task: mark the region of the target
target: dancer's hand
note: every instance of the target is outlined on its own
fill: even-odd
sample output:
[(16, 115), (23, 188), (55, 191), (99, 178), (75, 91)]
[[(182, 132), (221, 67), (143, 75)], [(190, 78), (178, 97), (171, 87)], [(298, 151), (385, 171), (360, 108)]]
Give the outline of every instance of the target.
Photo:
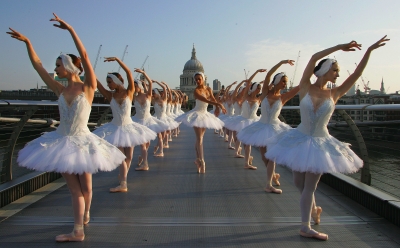
[(361, 50), (361, 46), (363, 45), (357, 43), (357, 42), (353, 40), (353, 41), (350, 42), (346, 44), (342, 44), (341, 47), (342, 47), (341, 50), (344, 51), (355, 51), (355, 47), (356, 48), (359, 50)]
[(262, 72), (266, 72), (268, 70), (264, 69), (258, 69), (257, 71), (258, 73)]
[(55, 21), (60, 23), (58, 24), (53, 24), (53, 26), (63, 29), (67, 30), (71, 30), (72, 28), (69, 24), (62, 20), (54, 13), (53, 12), (54, 18), (50, 19), (50, 21)]
[(103, 61), (106, 62), (116, 61), (118, 59), (115, 57), (104, 57), (105, 60)]
[(375, 43), (371, 45), (368, 49), (371, 51), (385, 45), (387, 43), (383, 43), (391, 40), (387, 38), (386, 39), (387, 35), (384, 36), (384, 37), (379, 40)]
[(295, 61), (293, 60), (283, 60), (282, 63), (287, 64), (289, 64), (293, 66)]
[(227, 111), (226, 110), (222, 103), (219, 103), (219, 106), (224, 114), (226, 114)]
[(8, 28), (12, 31), (10, 32), (6, 32), (6, 33), (11, 35), (11, 37), (24, 42), (27, 43), (29, 42), (29, 39), (27, 37), (20, 33), (16, 31), (11, 28)]
[(135, 67), (134, 71), (139, 73), (144, 74), (145, 73), (142, 69), (136, 68)]

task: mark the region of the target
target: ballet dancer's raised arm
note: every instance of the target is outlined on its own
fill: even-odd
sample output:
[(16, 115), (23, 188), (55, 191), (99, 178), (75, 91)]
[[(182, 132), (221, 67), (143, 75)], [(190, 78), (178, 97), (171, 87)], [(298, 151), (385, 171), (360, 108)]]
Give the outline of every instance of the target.
[(155, 83), (159, 85), (163, 90), (164, 93), (162, 97), (162, 101), (167, 101), (167, 89), (165, 85), (163, 84), (165, 84), (162, 80), (160, 84), (158, 81), (153, 80), (153, 83)]
[(69, 31), (73, 39), (77, 49), (81, 58), (82, 65), (85, 72), (84, 84), (86, 89), (85, 93), (88, 97), (88, 99), (93, 99), (95, 90), (97, 87), (97, 79), (90, 61), (89, 57), (83, 44), (78, 36), (74, 30), (69, 24), (62, 20), (54, 13), (53, 12), (54, 18), (50, 19), (50, 21), (55, 21), (60, 23), (58, 24), (53, 24), (53, 26)]
[(232, 95), (232, 100), (235, 101), (236, 101), (236, 99), (238, 95), (238, 91), (239, 89), (243, 84), (244, 82), (245, 84), (246, 80), (243, 80), (242, 82), (237, 85)]
[[(135, 72), (137, 72), (143, 74), (146, 79), (147, 80), (149, 84), (147, 90), (146, 88), (147, 92), (147, 97), (151, 97), (152, 95), (152, 81), (149, 77), (145, 71), (137, 68), (135, 68)], [(144, 87), (146, 86), (144, 85), (143, 85)]]
[(383, 37), (375, 43), (370, 46), (365, 53), (365, 54), (355, 70), (341, 85), (332, 89), (332, 97), (334, 102), (336, 103), (338, 99), (344, 95), (354, 84), (362, 74), (362, 73), (366, 66), (370, 57), (372, 51), (386, 44), (385, 42), (389, 41), (391, 39), (386, 38), (387, 36), (386, 35)]
[(97, 88), (99, 91), (107, 100), (109, 103), (112, 99), (112, 92), (106, 89), (97, 78)]
[(286, 64), (293, 66), (294, 62), (294, 60), (282, 60), (270, 69), (266, 75), (262, 89), (262, 95), (260, 96), (260, 100), (264, 100), (262, 99), (267, 96), (271, 85), (274, 82), (271, 82), (271, 78), (272, 76), (277, 70), (281, 65)]
[[(255, 76), (260, 72), (264, 72), (268, 70), (265, 69), (259, 69), (253, 73), (250, 78), (246, 80), (247, 82), (247, 83), (245, 87), (241, 93), (243, 93), (243, 94), (239, 94), (239, 96), (237, 96), (237, 100), (239, 103), (239, 104), (245, 100), (248, 95), (248, 93), (252, 84), (252, 81)], [(247, 94), (244, 94), (245, 92)]]
[(121, 67), (124, 71), (125, 71), (128, 82), (127, 91), (128, 96), (129, 96), (131, 101), (133, 100), (133, 96), (135, 92), (134, 82), (133, 75), (131, 71), (123, 61), (116, 57), (105, 57), (104, 63), (105, 62), (109, 62), (116, 61)]

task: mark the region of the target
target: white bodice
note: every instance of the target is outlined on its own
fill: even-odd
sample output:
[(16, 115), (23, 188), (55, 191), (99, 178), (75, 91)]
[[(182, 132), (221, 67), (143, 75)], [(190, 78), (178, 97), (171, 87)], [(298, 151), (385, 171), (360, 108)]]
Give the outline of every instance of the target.
[(161, 107), (156, 101), (153, 106), (155, 111), (154, 117), (155, 116), (159, 119), (164, 116), (166, 115), (167, 104), (164, 102), (163, 101)]
[(250, 105), (248, 101), (245, 101), (242, 105), (242, 116), (247, 119), (253, 119), (257, 118), (257, 112), (259, 105), (259, 103), (257, 102), (253, 103), (253, 105)]
[(234, 115), (237, 116), (242, 115), (242, 106), (240, 106), (236, 101), (233, 105), (234, 111)]
[(332, 114), (335, 108), (334, 102), (331, 98), (327, 99), (320, 105), (316, 111), (314, 109), (313, 103), (311, 99), (311, 96), (307, 93), (300, 102), (301, 122), (297, 128), (300, 131), (305, 134), (316, 137), (325, 137), (329, 135), (328, 128), (327, 130), (327, 125)]
[(131, 114), (131, 110), (132, 104), (129, 98), (130, 97), (126, 97), (121, 104), (121, 106), (113, 97), (110, 103), (110, 105), (112, 112), (113, 116), (113, 120), (110, 122), (118, 126), (121, 126), (126, 125), (132, 123)]
[(271, 107), (268, 100), (266, 96), (261, 103), (261, 116), (259, 121), (266, 124), (277, 124), (281, 122), (278, 117), (279, 117), (282, 107), (283, 107), (281, 99), (276, 100)]
[(137, 103), (136, 99), (134, 104), (136, 112), (135, 117), (140, 118), (138, 119), (143, 119), (151, 117), (150, 110), (150, 100), (148, 99), (147, 98), (145, 102), (142, 106), (138, 101)]
[(208, 103), (200, 101), (201, 100), (196, 99), (196, 105), (194, 109), (196, 111), (206, 112), (207, 111)]
[(226, 115), (229, 116), (233, 116), (235, 113), (234, 105), (232, 104), (228, 105), (230, 104), (226, 104), (226, 111), (227, 111)]
[(87, 100), (83, 92), (76, 96), (72, 101), (70, 107), (64, 98), (63, 94), (60, 95), (58, 103), (59, 103), (60, 120), (60, 124), (57, 129), (58, 133), (64, 136), (73, 136), (86, 135), (91, 132), (87, 126), (91, 110), (91, 106)]

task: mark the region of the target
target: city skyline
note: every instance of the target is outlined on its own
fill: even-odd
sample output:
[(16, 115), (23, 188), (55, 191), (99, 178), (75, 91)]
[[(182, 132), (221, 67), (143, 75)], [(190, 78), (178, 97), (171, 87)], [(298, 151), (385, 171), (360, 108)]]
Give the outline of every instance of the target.
[[(349, 53), (337, 52), (331, 55), (339, 61), (341, 69), (338, 85), (353, 71), (369, 46), (385, 34), (392, 40), (385, 46), (372, 53), (369, 63), (363, 74), (364, 82), (370, 82), (370, 88), (379, 90), (382, 77), (385, 84), (386, 92), (391, 93), (400, 90), (397, 77), (400, 66), (400, 57), (395, 55), (400, 53), (400, 29), (396, 26), (400, 21), (396, 11), (400, 5), (397, 1), (337, 1), (334, 6), (328, 1), (301, 3), (294, 1), (203, 1), (199, 3), (195, 1), (101, 1), (69, 1), (68, 4), (46, 0), (35, 2), (5, 0), (0, 2), (1, 9), (0, 22), (3, 32), (0, 37), (2, 60), (0, 67), (1, 79), (1, 90), (11, 90), (35, 88), (44, 84), (31, 65), (24, 44), (10, 37), (6, 33), (10, 27), (24, 34), (30, 39), (44, 66), (49, 73), (53, 72), (55, 59), (61, 53), (77, 53), (71, 37), (66, 31), (55, 28), (49, 20), (54, 12), (74, 27), (84, 44), (93, 66), (100, 44), (102, 47), (96, 69), (96, 74), (103, 83), (107, 72), (119, 70), (116, 63), (103, 63), (103, 57), (111, 56), (122, 57), (124, 49), (128, 45), (124, 61), (132, 71), (136, 67), (140, 67), (147, 56), (149, 57), (144, 67), (152, 79), (165, 81), (173, 88), (179, 86), (179, 77), (182, 73), (184, 64), (191, 58), (191, 52), (194, 42), (198, 59), (203, 65), (210, 83), (216, 78), (225, 86), (245, 78), (245, 72), (250, 74), (260, 68), (269, 69), (279, 61), (285, 59), (294, 59), (298, 65), (294, 75), (296, 66), (283, 66), (278, 70), (286, 72), (290, 79), (297, 85), (305, 66), (312, 54), (329, 47), (354, 40), (363, 44), (363, 50)], [(254, 80), (262, 80), (265, 74), (260, 74)], [(364, 91), (362, 83), (359, 79), (360, 90)], [(301, 58), (297, 61), (299, 50)]]

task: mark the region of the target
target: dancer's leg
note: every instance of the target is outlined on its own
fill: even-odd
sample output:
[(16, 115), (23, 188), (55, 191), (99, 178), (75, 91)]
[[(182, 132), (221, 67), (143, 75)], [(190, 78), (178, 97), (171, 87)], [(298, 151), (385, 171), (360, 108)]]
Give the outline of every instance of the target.
[(112, 188), (111, 187), (109, 191), (114, 193), (117, 192), (127, 192), (127, 176), (129, 168), (128, 165), (127, 160), (127, 158), (130, 162), (132, 158), (133, 148), (130, 147), (126, 148), (122, 147), (118, 147), (121, 152), (125, 154), (126, 158), (121, 164), (119, 168), (120, 172), (119, 173), (120, 186), (119, 184), (117, 187)]
[[(62, 173), (62, 175), (65, 180), (69, 190), (71, 194), (72, 203), (74, 218), (74, 230), (69, 234), (64, 234), (56, 236), (56, 241), (60, 242), (73, 241), (80, 241), (84, 240), (83, 219), (85, 208), (85, 199), (83, 194), (79, 175), (73, 174)], [(91, 174), (83, 173), (88, 175), (85, 175), (82, 179), (84, 183), (91, 184)], [(90, 201), (91, 199), (91, 185), (85, 185), (84, 187), (87, 191), (84, 193), (89, 193), (90, 188)], [(87, 195), (88, 199), (89, 201), (89, 195)], [(90, 202), (89, 205), (90, 208)]]
[[(157, 149), (155, 149), (154, 154), (154, 156), (160, 157), (164, 156), (163, 151), (163, 137), (162, 133), (159, 133), (157, 134), (158, 138)], [(156, 153), (159, 148), (160, 150), (160, 152), (158, 153)]]
[(140, 159), (142, 160), (141, 166), (137, 168), (135, 168), (135, 170), (140, 171), (145, 171), (149, 170), (149, 168), (147, 160), (148, 154), (148, 150), (147, 150), (150, 144), (150, 142), (142, 144), (141, 145), (141, 155)]
[(201, 167), (200, 169), (200, 173), (205, 173), (205, 166), (203, 148), (203, 140), (204, 134), (206, 129), (204, 128), (194, 127), (194, 129), (196, 136), (196, 150), (198, 154), (198, 159), (200, 163)]
[(256, 167), (252, 165), (251, 166), (253, 158), (252, 157), (250, 154), (251, 154), (251, 145), (244, 145), (245, 151), (245, 164), (244, 168), (249, 169), (255, 170), (258, 168)]
[(237, 132), (235, 131), (231, 131), (233, 132), (233, 136), (235, 143), (235, 149), (236, 153), (235, 157), (238, 158), (244, 158), (243, 154), (242, 156), (241, 154), (241, 150), (242, 150), (241, 146), (241, 142), (238, 140), (236, 134), (237, 136)]
[(164, 137), (164, 144), (163, 148), (169, 148), (169, 137), (171, 133), (171, 130), (167, 130)]

